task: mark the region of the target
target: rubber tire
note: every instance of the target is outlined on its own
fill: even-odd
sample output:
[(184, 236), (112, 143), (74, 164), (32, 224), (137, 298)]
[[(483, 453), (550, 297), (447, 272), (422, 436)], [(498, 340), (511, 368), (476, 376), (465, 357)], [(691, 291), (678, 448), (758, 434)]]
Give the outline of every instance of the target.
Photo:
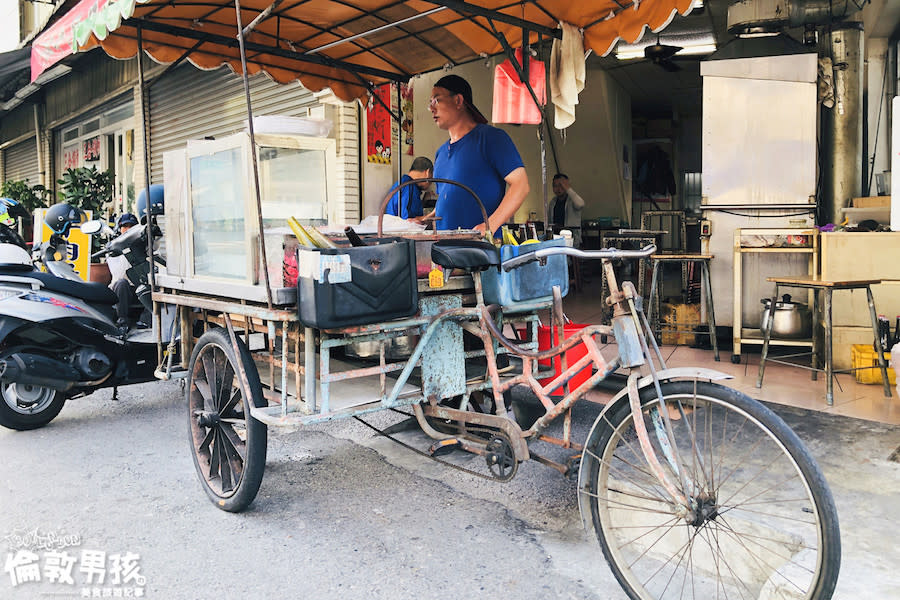
[[(761, 403), (738, 391), (714, 383), (687, 381), (661, 383), (663, 398), (671, 395), (691, 393), (695, 388), (698, 396), (712, 397), (741, 409), (756, 419), (780, 440), (798, 466), (803, 476), (821, 516), (822, 526), (822, 566), (812, 592), (808, 597), (817, 600), (827, 600), (832, 597), (840, 571), (841, 551), (839, 524), (835, 503), (822, 472), (804, 444), (792, 429), (777, 415)], [(585, 460), (582, 466), (580, 493), (596, 493), (600, 462), (590, 456), (605, 456), (606, 446), (612, 438), (613, 428), (617, 428), (627, 418), (631, 416), (630, 404), (626, 395), (612, 407), (606, 416), (609, 422), (603, 421), (603, 415), (599, 416), (585, 444)], [(614, 558), (599, 522), (600, 517), (595, 496), (590, 503), (590, 516), (604, 555), (614, 575), (631, 600), (645, 600), (631, 586)], [(657, 400), (654, 388), (650, 386), (640, 390), (641, 407)]]
[(213, 328), (202, 335), (195, 346), (190, 359), (190, 371), (185, 391), (188, 409), (189, 430), (188, 434), (194, 464), (203, 489), (212, 502), (220, 509), (229, 512), (240, 512), (249, 506), (255, 498), (261, 485), (265, 467), (267, 448), (267, 426), (250, 415), (247, 394), (241, 393), (241, 399), (246, 428), (245, 454), (240, 479), (235, 488), (229, 493), (220, 493), (209, 485), (201, 463), (202, 458), (195, 442), (195, 428), (199, 428), (193, 415), (191, 395), (196, 386), (195, 381), (197, 362), (204, 353), (213, 351), (217, 348), (222, 351), (236, 378), (238, 377), (235, 366), (240, 359), (248, 380), (250, 401), (257, 407), (266, 406), (257, 369), (250, 353), (245, 344), (238, 337), (237, 342), (239, 354), (236, 358), (228, 333), (223, 328)]
[[(57, 416), (66, 402), (66, 396), (61, 392), (53, 390), (53, 398), (44, 410), (33, 414), (23, 414), (10, 407), (7, 401), (6, 394), (13, 394), (12, 385), (2, 381), (3, 388), (0, 392), (3, 396), (0, 400), (0, 425), (13, 430), (22, 431), (38, 429), (45, 426)], [(46, 390), (49, 388), (37, 388), (36, 389)]]

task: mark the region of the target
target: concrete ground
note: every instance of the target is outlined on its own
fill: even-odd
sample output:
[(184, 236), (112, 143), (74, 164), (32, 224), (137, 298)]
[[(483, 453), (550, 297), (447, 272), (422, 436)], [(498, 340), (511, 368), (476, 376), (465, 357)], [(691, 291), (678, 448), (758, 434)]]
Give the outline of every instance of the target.
[[(80, 538), (72, 553), (82, 549), (139, 554), (145, 596), (169, 600), (219, 598), (417, 598), (480, 597), (625, 599), (593, 540), (584, 535), (576, 503), (575, 484), (534, 461), (523, 464), (514, 480), (505, 484), (474, 478), (419, 456), (350, 419), (294, 432), (270, 431), (266, 474), (258, 498), (246, 513), (231, 515), (215, 509), (200, 489), (189, 452), (183, 395), (176, 381), (123, 388), (116, 402), (108, 390), (69, 404), (49, 427), (33, 432), (0, 431), (0, 556), (5, 567), (13, 548), (32, 532)], [(900, 427), (772, 403), (772, 407), (798, 432), (822, 467), (836, 499), (843, 541), (843, 565), (835, 598), (850, 600), (882, 600), (900, 597), (900, 546), (896, 542), (900, 512), (900, 464), (888, 459), (900, 443)], [(75, 572), (75, 586), (43, 580), (15, 585), (7, 569), (0, 578), (0, 597), (16, 600), (58, 595), (79, 595), (124, 587), (110, 583), (84, 585), (85, 573)], [(575, 407), (574, 438), (581, 439), (601, 407), (588, 401)], [(367, 420), (382, 428), (403, 419), (393, 413), (376, 413)], [(424, 449), (428, 441), (418, 432), (402, 431), (400, 437)]]

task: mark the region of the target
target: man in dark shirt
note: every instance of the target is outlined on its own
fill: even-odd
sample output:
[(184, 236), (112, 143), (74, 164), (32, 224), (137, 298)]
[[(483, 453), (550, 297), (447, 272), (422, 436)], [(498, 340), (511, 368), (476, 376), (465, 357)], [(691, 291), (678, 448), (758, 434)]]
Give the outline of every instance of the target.
[[(407, 219), (415, 219), (423, 216), (422, 197), (422, 192), (429, 187), (430, 182), (420, 182), (420, 183), (408, 185), (401, 189), (399, 193), (395, 193), (388, 202), (384, 213)], [(431, 177), (433, 163), (429, 158), (421, 156), (414, 160), (407, 174), (403, 175), (399, 182), (393, 185), (391, 189), (395, 189), (401, 184), (412, 180)]]

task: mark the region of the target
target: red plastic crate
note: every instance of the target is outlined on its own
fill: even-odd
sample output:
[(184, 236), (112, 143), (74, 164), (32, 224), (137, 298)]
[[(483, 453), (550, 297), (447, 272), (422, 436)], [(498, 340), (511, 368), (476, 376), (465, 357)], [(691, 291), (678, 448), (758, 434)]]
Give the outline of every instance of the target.
[[(560, 355), (552, 359), (547, 359), (539, 361), (540, 365), (545, 367), (550, 366), (552, 361), (553, 375), (538, 381), (543, 385), (547, 385), (556, 377), (562, 373)], [(550, 349), (555, 343), (551, 344), (551, 331), (549, 326), (539, 324), (538, 331), (538, 349), (542, 351)], [(567, 367), (570, 367), (587, 354), (587, 350), (583, 343), (579, 343), (566, 352)], [(569, 387), (572, 391), (589, 379), (592, 374), (592, 364), (589, 364), (569, 380)], [(564, 336), (566, 339), (589, 325), (571, 323), (564, 326)], [(564, 386), (560, 386), (550, 395), (564, 395)]]

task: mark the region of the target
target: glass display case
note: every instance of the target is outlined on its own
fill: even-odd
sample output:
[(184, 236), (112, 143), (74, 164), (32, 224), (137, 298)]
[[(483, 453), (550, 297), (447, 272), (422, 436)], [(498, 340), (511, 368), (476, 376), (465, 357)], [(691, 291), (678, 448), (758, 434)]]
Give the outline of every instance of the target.
[[(243, 132), (222, 139), (190, 141), (184, 149), (168, 152), (164, 155), (164, 173), (166, 196), (166, 223), (164, 228), (168, 263), (166, 272), (158, 275), (160, 286), (256, 301), (266, 301), (259, 241), (259, 224), (253, 179), (249, 133)], [(334, 221), (335, 145), (334, 139), (282, 134), (260, 134), (256, 136), (262, 218), (270, 284), (276, 304), (289, 304), (296, 300), (296, 289), (284, 287), (282, 280), (283, 242), (289, 231), (285, 222), (291, 215), (304, 224), (321, 225)]]

